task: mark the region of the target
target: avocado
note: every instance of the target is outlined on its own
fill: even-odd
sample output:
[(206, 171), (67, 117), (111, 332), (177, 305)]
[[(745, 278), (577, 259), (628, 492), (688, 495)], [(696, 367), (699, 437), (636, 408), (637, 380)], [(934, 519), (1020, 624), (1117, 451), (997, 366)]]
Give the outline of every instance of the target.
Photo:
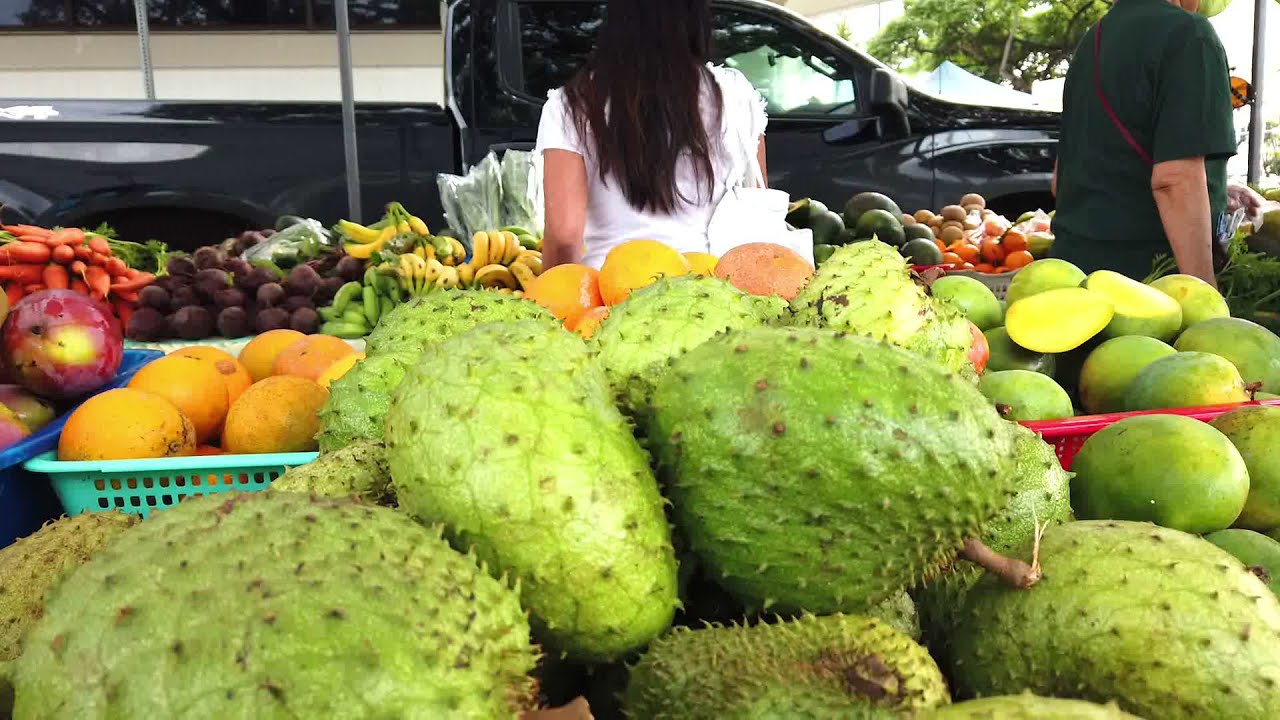
[(912, 225), (904, 225), (903, 229), (905, 240), (920, 239), (927, 240), (931, 242), (936, 238), (932, 228), (927, 225), (921, 224), (914, 224)]
[(826, 260), (831, 257), (835, 250), (835, 246), (828, 244), (815, 244), (813, 251), (815, 263), (819, 265)]
[(858, 237), (867, 238), (874, 237), (883, 242), (901, 248), (906, 241), (905, 231), (900, 216), (881, 209), (873, 209), (867, 211), (860, 216), (853, 229)]
[(913, 239), (901, 246), (901, 254), (908, 259), (912, 265), (938, 265), (942, 263), (942, 253), (934, 242), (922, 239)]
[(815, 244), (838, 244), (838, 234), (845, 229), (844, 223), (839, 215), (831, 211), (825, 211), (816, 215), (811, 215), (809, 228), (813, 234), (813, 240)]
[(802, 198), (789, 204), (785, 221), (792, 226), (796, 228), (807, 228), (809, 224), (810, 210), (811, 199), (807, 198)]
[(844, 222), (851, 227), (857, 225), (860, 218), (869, 211), (879, 209), (887, 212), (900, 221), (903, 214), (900, 208), (892, 199), (880, 193), (872, 192), (864, 192), (853, 196), (846, 204), (844, 211)]

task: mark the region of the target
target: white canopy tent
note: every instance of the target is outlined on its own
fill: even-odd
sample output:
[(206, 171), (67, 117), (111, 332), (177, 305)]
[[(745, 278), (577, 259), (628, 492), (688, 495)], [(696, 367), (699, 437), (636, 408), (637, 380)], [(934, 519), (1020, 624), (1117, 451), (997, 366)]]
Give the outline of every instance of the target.
[(952, 100), (969, 104), (1026, 108), (1038, 108), (1039, 104), (1033, 96), (985, 79), (973, 74), (949, 61), (945, 61), (930, 73), (913, 81), (917, 86), (930, 93)]

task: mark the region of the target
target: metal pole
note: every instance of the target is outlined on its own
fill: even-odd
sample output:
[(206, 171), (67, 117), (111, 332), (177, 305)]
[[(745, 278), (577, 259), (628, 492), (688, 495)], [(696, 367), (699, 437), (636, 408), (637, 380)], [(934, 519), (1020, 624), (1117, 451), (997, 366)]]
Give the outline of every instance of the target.
[(134, 4), (137, 32), (139, 43), (145, 95), (148, 100), (155, 100), (154, 76), (150, 49), (149, 16), (146, 0), (134, 0)]
[(348, 202), (348, 215), (353, 221), (362, 222), (360, 177), (359, 169), (356, 120), (354, 99), (352, 58), (351, 57), (349, 12), (347, 0), (335, 0), (334, 4), (339, 55), (339, 64), (342, 100), (342, 121)]
[(1250, 112), (1248, 170), (1247, 178), (1250, 184), (1257, 185), (1262, 173), (1262, 155), (1265, 127), (1263, 114), (1265, 66), (1266, 61), (1265, 52), (1266, 20), (1267, 8), (1274, 0), (1255, 0), (1252, 65), (1252, 82), (1253, 102)]

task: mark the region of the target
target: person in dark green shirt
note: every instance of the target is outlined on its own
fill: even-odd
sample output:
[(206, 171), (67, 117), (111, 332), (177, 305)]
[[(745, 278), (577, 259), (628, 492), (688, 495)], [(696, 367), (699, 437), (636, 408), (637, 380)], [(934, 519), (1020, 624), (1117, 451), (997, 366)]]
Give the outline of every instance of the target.
[(1180, 271), (1213, 283), (1212, 245), (1226, 229), (1228, 202), (1226, 164), (1238, 147), (1232, 120), (1228, 65), (1224, 48), (1207, 19), (1195, 14), (1200, 0), (1119, 0), (1076, 49), (1066, 78), (1055, 181), (1057, 208), (1053, 226), (1057, 239), (1052, 253), (1086, 270), (1111, 269), (1140, 280), (1149, 274), (1155, 256), (1172, 252)]

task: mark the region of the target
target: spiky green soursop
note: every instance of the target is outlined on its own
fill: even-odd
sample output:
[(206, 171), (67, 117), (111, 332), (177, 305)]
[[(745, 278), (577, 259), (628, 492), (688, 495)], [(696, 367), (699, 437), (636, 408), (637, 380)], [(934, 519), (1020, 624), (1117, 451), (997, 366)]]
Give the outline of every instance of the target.
[(1079, 700), (1041, 697), (1028, 693), (1017, 695), (999, 696), (973, 700), (935, 708), (920, 714), (918, 720), (1142, 720), (1121, 710), (1113, 703), (1101, 705)]
[(607, 378), (618, 394), (625, 409), (634, 412), (646, 406), (657, 381), (673, 359), (720, 333), (730, 330), (762, 326), (777, 321), (786, 310), (785, 302), (774, 296), (764, 298), (748, 295), (722, 279), (684, 276), (664, 279), (636, 291), (624, 302), (614, 307), (593, 338)]
[(275, 491), (306, 493), (324, 497), (345, 498), (356, 497), (367, 502), (389, 505), (394, 504), (394, 493), (391, 486), (384, 445), (381, 441), (359, 440), (342, 449), (322, 454), (313, 462), (291, 468), (271, 484)]
[[(1007, 553), (1021, 549), (1034, 541), (1037, 524), (1044, 526), (1069, 522), (1073, 519), (1070, 504), (1070, 474), (1063, 469), (1053, 448), (1032, 431), (1015, 423), (1009, 423), (1016, 435), (1014, 483), (1013, 492), (1004, 509), (983, 531), (981, 540), (996, 553)], [(931, 650), (940, 658), (946, 655), (945, 645), (965, 593), (984, 574), (981, 569), (965, 561), (958, 561), (952, 570), (929, 582), (918, 591), (920, 619)]]
[(539, 322), (489, 324), (429, 348), (398, 390), (386, 419), (388, 458), (400, 507), (423, 521), (445, 523), (458, 547), (472, 547), (489, 566), (520, 578), (522, 603), (530, 610), (535, 631), (544, 643), (577, 659), (611, 660), (642, 646), (670, 626), (676, 604), (676, 565), (662, 499), (645, 456), (613, 402), (606, 380), (579, 336)]
[(657, 388), (650, 440), (657, 454), (679, 528), (693, 550), (724, 587), (748, 603), (774, 603), (779, 611), (858, 612), (931, 575), (953, 559), (962, 543), (1000, 512), (1012, 487), (1014, 433), (974, 386), (936, 364), (886, 343), (814, 329), (758, 329), (723, 334), (678, 359)]
[(415, 357), (420, 351), (433, 344), (486, 323), (519, 321), (528, 319), (545, 321), (548, 326), (557, 326), (561, 323), (548, 311), (535, 303), (502, 293), (474, 290), (456, 290), (447, 292), (433, 292), (402, 303), (381, 319), (366, 341), (366, 353), (371, 357), (388, 353), (408, 354)]
[(339, 450), (361, 440), (381, 440), (383, 436), (383, 425), (391, 397), (416, 359), (417, 354), (387, 353), (361, 360), (345, 374), (331, 383), (329, 398), (319, 412), (320, 430), (317, 436), (320, 451), (325, 453)]
[(915, 279), (901, 254), (890, 245), (873, 240), (841, 246), (821, 265), (809, 283), (791, 303), (795, 325), (828, 328), (883, 340), (939, 362), (949, 369), (976, 380), (968, 353), (972, 345), (971, 330), (963, 315), (949, 303), (935, 302), (922, 283)]
[(20, 656), (22, 639), (29, 629), (42, 616), (46, 594), (63, 575), (84, 563), (110, 541), (140, 521), (139, 516), (115, 512), (105, 513), (87, 513), (71, 517), (64, 517), (46, 524), (36, 532), (0, 550), (0, 663)]
[[(628, 717), (703, 720), (778, 718), (875, 718), (874, 709), (908, 712), (949, 703), (949, 695), (940, 670), (925, 649), (878, 620), (869, 617), (834, 615), (822, 617), (808, 616), (780, 623), (698, 629), (678, 628), (669, 635), (656, 640), (634, 668), (623, 701)], [(789, 714), (775, 714), (785, 709), (788, 697), (793, 699)]]
[[(985, 575), (969, 592), (950, 641), (950, 675), (958, 695), (996, 695), (1028, 691), (1049, 696), (1118, 703), (1122, 709), (1143, 717), (1165, 720), (1217, 718), (1260, 720), (1280, 718), (1280, 603), (1262, 581), (1229, 554), (1197, 536), (1144, 523), (1116, 521), (1086, 521), (1054, 526), (1044, 533), (1039, 555), (1044, 577), (1030, 590), (1012, 589)], [(1026, 545), (1017, 556), (1030, 559), (1033, 547)]]
[(441, 539), (439, 535), (391, 509), (271, 491), (193, 498), (158, 514), (119, 538), (57, 587), (14, 668), (15, 720), (109, 718), (421, 718), (515, 718), (532, 694), (531, 672), (536, 660), (526, 619), (514, 592)]

